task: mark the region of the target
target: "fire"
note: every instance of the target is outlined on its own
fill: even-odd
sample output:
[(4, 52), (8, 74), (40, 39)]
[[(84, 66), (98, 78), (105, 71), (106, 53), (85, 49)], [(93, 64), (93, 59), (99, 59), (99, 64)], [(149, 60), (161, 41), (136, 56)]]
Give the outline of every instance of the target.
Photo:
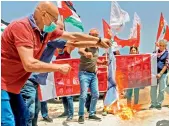
[(133, 118), (134, 114), (134, 110), (131, 108), (126, 106), (122, 106), (124, 107), (121, 107), (121, 109), (118, 113), (117, 115), (123, 120), (129, 120)]
[(108, 112), (110, 114), (115, 114), (113, 115), (118, 114), (116, 113), (120, 110), (118, 106), (118, 102), (116, 100), (116, 102), (109, 106), (104, 107), (104, 110)]
[(110, 106), (105, 107), (105, 110), (109, 113), (116, 115), (117, 115), (123, 120), (129, 120), (133, 118), (136, 112), (140, 110), (141, 108), (141, 106), (139, 105), (135, 105), (132, 107), (131, 107), (124, 105), (120, 105), (120, 107), (118, 107), (118, 102), (115, 103)]

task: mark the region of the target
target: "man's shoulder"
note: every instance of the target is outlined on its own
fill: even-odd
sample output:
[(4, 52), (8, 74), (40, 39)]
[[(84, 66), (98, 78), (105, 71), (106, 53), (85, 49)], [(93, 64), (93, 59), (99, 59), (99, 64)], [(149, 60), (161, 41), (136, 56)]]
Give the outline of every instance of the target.
[[(28, 17), (26, 17), (12, 21), (9, 25), (9, 27), (13, 28), (11, 27), (13, 27), (20, 29), (22, 27), (30, 27), (30, 23), (28, 19)], [(17, 27), (15, 27), (15, 26), (16, 26)]]

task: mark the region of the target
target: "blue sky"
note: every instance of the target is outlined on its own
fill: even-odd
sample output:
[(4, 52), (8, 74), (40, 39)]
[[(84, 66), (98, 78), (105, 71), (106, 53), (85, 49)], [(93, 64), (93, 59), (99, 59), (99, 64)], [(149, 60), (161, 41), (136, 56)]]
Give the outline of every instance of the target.
[[(154, 49), (154, 44), (156, 37), (157, 30), (160, 16), (160, 14), (162, 11), (167, 22), (169, 22), (169, 2), (144, 2), (146, 1), (139, 2), (137, 1), (135, 2), (120, 1), (118, 2), (121, 8), (129, 13), (130, 18), (130, 22), (126, 23), (125, 27), (121, 33), (119, 35), (120, 39), (121, 38), (127, 39), (130, 33), (130, 29), (132, 26), (133, 22), (134, 12), (138, 12), (137, 13), (141, 19), (142, 24), (141, 35), (141, 44), (139, 49), (141, 53), (149, 53), (153, 51)], [(92, 28), (98, 28), (100, 31), (102, 37), (102, 19), (103, 18), (108, 22), (109, 22), (111, 2), (109, 1), (74, 1), (73, 3), (78, 13), (81, 17), (81, 19), (84, 25), (85, 31), (85, 33), (89, 33), (87, 32)], [(1, 18), (9, 22), (15, 19), (26, 16), (32, 13), (38, 2), (34, 1), (26, 2), (2, 1), (1, 4)], [(128, 54), (129, 49), (130, 48), (126, 47), (120, 50), (122, 54)], [(69, 25), (66, 25), (67, 30), (70, 31), (78, 31), (80, 30), (76, 29)], [(76, 50), (72, 52), (73, 57), (79, 57), (78, 53), (77, 55), (77, 50)], [(100, 50), (100, 54), (104, 54), (104, 50)]]

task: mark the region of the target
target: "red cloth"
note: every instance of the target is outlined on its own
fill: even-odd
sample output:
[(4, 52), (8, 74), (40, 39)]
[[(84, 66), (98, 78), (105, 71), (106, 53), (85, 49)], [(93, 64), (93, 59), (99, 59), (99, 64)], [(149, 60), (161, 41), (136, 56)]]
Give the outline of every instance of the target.
[(57, 55), (56, 60), (61, 59), (65, 59), (70, 58), (70, 54), (66, 51), (65, 50), (63, 54), (58, 54), (58, 57)]
[(33, 48), (34, 54), (34, 58), (39, 59), (42, 54), (43, 51), (46, 46), (47, 42), (61, 36), (62, 34), (64, 32), (58, 29), (52, 33), (48, 33), (42, 43), (40, 39), (40, 34), (37, 28), (33, 28), (28, 19), (28, 17), (21, 19), (13, 22), (6, 28), (2, 34), (1, 47), (1, 67), (2, 71), (1, 80), (1, 89), (5, 90), (12, 93), (18, 94), (26, 81), (29, 77), (31, 73), (25, 71), (22, 64), (21, 60), (16, 47), (25, 46)]

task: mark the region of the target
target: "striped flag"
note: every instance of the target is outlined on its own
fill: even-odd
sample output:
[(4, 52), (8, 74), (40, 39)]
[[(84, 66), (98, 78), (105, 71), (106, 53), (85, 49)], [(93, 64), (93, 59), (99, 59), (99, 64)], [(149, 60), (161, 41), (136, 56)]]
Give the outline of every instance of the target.
[(73, 7), (73, 3), (69, 1), (57, 1), (59, 11), (60, 15), (62, 15), (64, 19), (64, 22), (69, 23), (78, 28), (82, 30), (83, 32), (84, 30), (83, 25), (79, 15), (77, 14), (75, 8)]
[(116, 64), (116, 59), (113, 53), (112, 48), (111, 46), (109, 49), (109, 58), (108, 73), (108, 88), (104, 101), (104, 105), (107, 106), (111, 105), (117, 101), (118, 99), (118, 94), (116, 86), (115, 78)]
[[(113, 53), (113, 47), (110, 47), (109, 50), (109, 55), (108, 64), (109, 62), (108, 69), (108, 88), (104, 101), (104, 106), (108, 106), (112, 104), (117, 101), (118, 97), (118, 93), (116, 88), (115, 79), (115, 70), (116, 66), (115, 61), (116, 63), (115, 58), (115, 57)], [(109, 36), (110, 28), (110, 27), (104, 19), (102, 20), (103, 24), (104, 38), (106, 38), (111, 39), (110, 34)]]
[(5, 24), (1, 23), (1, 35), (7, 26)]

